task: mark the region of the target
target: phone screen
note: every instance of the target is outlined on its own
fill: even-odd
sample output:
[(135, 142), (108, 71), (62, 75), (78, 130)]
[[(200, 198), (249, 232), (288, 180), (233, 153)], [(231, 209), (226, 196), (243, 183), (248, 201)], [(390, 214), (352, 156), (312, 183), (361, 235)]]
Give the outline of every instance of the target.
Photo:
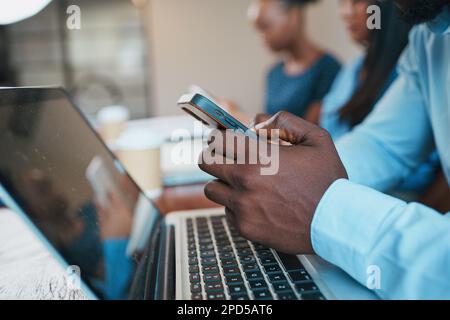
[(178, 103), (183, 110), (207, 126), (212, 128), (224, 130), (229, 129), (239, 132), (252, 137), (256, 137), (255, 133), (214, 102), (200, 94), (188, 94), (181, 97)]

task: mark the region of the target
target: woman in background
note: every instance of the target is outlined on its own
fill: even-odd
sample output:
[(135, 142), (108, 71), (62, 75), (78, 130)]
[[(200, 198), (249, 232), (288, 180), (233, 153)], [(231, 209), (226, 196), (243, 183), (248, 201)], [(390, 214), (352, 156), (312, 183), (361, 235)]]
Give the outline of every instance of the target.
[(312, 41), (308, 37), (305, 26), (307, 5), (318, 1), (315, 0), (256, 0), (249, 9), (249, 14), (256, 28), (261, 34), (267, 47), (273, 52), (281, 57), (281, 61), (276, 64), (270, 71), (267, 78), (266, 99), (266, 112), (272, 115), (283, 110), (303, 117), (311, 106), (320, 102), (328, 92), (340, 68), (340, 63), (331, 54), (327, 53)]
[[(312, 109), (306, 117), (311, 122), (317, 122), (331, 134), (332, 138), (336, 141), (363, 121), (371, 112), (376, 104), (397, 77), (396, 66), (400, 56), (408, 42), (408, 36), (411, 26), (402, 21), (398, 16), (397, 7), (391, 2), (384, 2), (372, 0), (341, 0), (341, 16), (353, 41), (362, 46), (365, 51), (364, 55), (343, 68), (332, 87), (331, 91), (324, 99), (320, 111)], [(428, 162), (424, 164), (400, 186), (394, 193), (405, 200), (414, 199), (428, 189), (436, 174), (439, 162), (437, 154), (432, 154)], [(381, 29), (369, 30), (367, 26), (367, 8), (373, 4), (377, 4), (381, 10)], [(316, 116), (320, 114), (320, 120)], [(427, 199), (422, 199), (424, 203)]]
[[(371, 111), (379, 99), (397, 77), (396, 68), (397, 62), (408, 41), (408, 35), (411, 27), (400, 19), (394, 4), (390, 2), (383, 2), (372, 0), (341, 0), (340, 13), (352, 40), (363, 48), (365, 52), (363, 56), (358, 58), (353, 62), (343, 68), (335, 82), (330, 92), (325, 98), (322, 105), (320, 120), (320, 125), (329, 131), (335, 141), (336, 140), (362, 122)], [(368, 30), (367, 23), (368, 18), (367, 9), (372, 4), (377, 4), (381, 10), (381, 29)], [(309, 116), (308, 120), (316, 120)]]

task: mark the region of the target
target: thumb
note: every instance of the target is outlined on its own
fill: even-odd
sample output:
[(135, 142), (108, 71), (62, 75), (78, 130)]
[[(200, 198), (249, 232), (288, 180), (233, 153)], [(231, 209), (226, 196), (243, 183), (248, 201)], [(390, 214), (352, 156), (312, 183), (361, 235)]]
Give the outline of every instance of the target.
[(255, 126), (255, 129), (259, 134), (262, 130), (261, 134), (269, 137), (273, 134), (272, 130), (278, 130), (278, 134), (280, 139), (290, 143), (293, 145), (316, 145), (326, 140), (330, 140), (327, 131), (301, 118), (287, 112), (279, 112), (270, 119)]

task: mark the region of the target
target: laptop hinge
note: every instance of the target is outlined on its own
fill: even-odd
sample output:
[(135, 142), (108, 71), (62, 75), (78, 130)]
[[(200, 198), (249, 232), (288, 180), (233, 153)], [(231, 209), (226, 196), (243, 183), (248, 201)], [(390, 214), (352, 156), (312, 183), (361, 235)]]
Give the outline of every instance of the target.
[(162, 224), (161, 229), (161, 240), (159, 248), (159, 254), (156, 283), (155, 298), (157, 300), (175, 300), (175, 230), (174, 226)]

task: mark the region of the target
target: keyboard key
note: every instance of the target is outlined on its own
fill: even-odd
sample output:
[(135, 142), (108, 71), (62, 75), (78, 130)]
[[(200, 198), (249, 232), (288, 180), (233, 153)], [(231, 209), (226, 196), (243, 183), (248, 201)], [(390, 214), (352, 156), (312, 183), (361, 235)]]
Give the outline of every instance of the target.
[(293, 271), (297, 270), (304, 269), (304, 268), (299, 259), (294, 255), (290, 255), (278, 252), (277, 253), (286, 271)]
[(228, 253), (233, 252), (233, 248), (231, 246), (227, 245), (228, 246), (222, 246), (218, 247), (218, 252), (221, 253)]
[(291, 288), (288, 282), (278, 282), (274, 284), (273, 283), (273, 287), (276, 292), (281, 292), (289, 290), (291, 290)]
[(267, 290), (261, 290), (254, 292), (255, 299), (258, 300), (272, 300), (273, 298), (272, 294)]
[(219, 291), (219, 292), (223, 292), (223, 288), (222, 283), (207, 283), (205, 286), (205, 290), (207, 293)]
[(312, 293), (307, 293), (301, 294), (301, 299), (304, 300), (326, 300), (326, 298), (319, 292), (316, 292)]
[(197, 230), (198, 237), (200, 238), (209, 237), (211, 236), (211, 232), (210, 232), (209, 228), (203, 228), (205, 229), (201, 229)]
[(263, 266), (266, 273), (270, 274), (271, 273), (278, 273), (282, 271), (280, 266), (278, 264), (276, 265), (265, 265)]
[(247, 291), (246, 287), (242, 284), (238, 284), (234, 285), (229, 285), (228, 287), (230, 295), (246, 293)]
[(203, 272), (203, 273), (208, 274), (219, 274), (219, 270), (218, 266), (206, 266), (202, 268)]
[(279, 300), (299, 300), (291, 289), (290, 291), (288, 291), (277, 293), (277, 296)]
[(212, 244), (213, 242), (211, 238), (206, 238), (202, 239), (199, 239), (199, 243), (200, 245), (205, 244)]
[(253, 245), (255, 250), (257, 251), (264, 250), (270, 250), (269, 248), (265, 246), (260, 244), (254, 243)]
[(197, 257), (197, 251), (195, 250), (189, 250), (188, 257), (190, 258)]
[(251, 280), (250, 279), (249, 284), (252, 290), (266, 289), (267, 288), (267, 284), (265, 280)]
[(211, 293), (208, 293), (207, 296), (207, 300), (225, 300), (226, 298), (224, 293), (222, 292), (215, 292)]
[(229, 240), (225, 239), (224, 240), (218, 241), (216, 241), (217, 247), (219, 248), (224, 247), (231, 246), (231, 242)]
[(212, 282), (221, 282), (221, 278), (220, 274), (206, 274), (204, 277), (204, 281), (205, 283)]
[(190, 279), (191, 283), (195, 283), (200, 282), (200, 274), (198, 273), (194, 273), (190, 274)]
[(197, 265), (192, 265), (190, 266), (189, 267), (189, 273), (198, 273), (199, 271), (199, 266)]
[(200, 253), (201, 258), (206, 258), (215, 257), (216, 255), (215, 256), (215, 251), (211, 250), (206, 251)]
[(193, 258), (189, 258), (189, 265), (198, 265), (198, 261), (197, 257), (191, 257)]
[(312, 282), (296, 283), (295, 286), (296, 288), (299, 293), (307, 293), (312, 292), (319, 291), (319, 289), (314, 282), (310, 281)]
[(221, 252), (223, 253), (219, 253), (221, 259), (227, 259), (234, 258), (235, 256), (233, 252)]
[(214, 250), (214, 245), (212, 244), (206, 244), (204, 245), (200, 245), (200, 251), (207, 251)]
[(229, 267), (236, 266), (238, 265), (236, 260), (234, 259), (222, 259), (221, 262), (222, 266), (225, 267)]
[(247, 279), (250, 280), (257, 280), (264, 279), (264, 278), (261, 272), (257, 271), (255, 272), (247, 272), (246, 275)]
[(249, 249), (238, 249), (238, 251), (237, 251), (239, 256), (242, 257), (249, 256), (253, 256), (253, 252)]
[(272, 282), (286, 281), (286, 278), (284, 274), (282, 273), (270, 273), (272, 274), (268, 274), (269, 280)]
[(278, 265), (278, 263), (274, 257), (265, 257), (260, 259), (262, 265), (263, 264), (264, 266), (269, 265)]
[(244, 263), (252, 263), (256, 261), (254, 257), (252, 256), (244, 256), (246, 257), (241, 257), (241, 262)]
[(260, 270), (258, 265), (255, 263), (245, 263), (247, 264), (243, 264), (243, 268), (245, 272), (250, 271), (258, 271)]
[(220, 241), (227, 240), (228, 242), (228, 235), (224, 233), (222, 234), (215, 234), (215, 238), (217, 242), (222, 242)]
[(240, 275), (240, 271), (238, 267), (224, 267), (223, 269), (225, 276), (234, 275)]
[(212, 266), (217, 265), (217, 261), (216, 258), (203, 258), (201, 262), (202, 264), (202, 266)]
[(263, 250), (257, 251), (258, 258), (259, 257), (273, 257), (273, 252), (272, 254), (271, 250), (265, 249)]
[(227, 285), (235, 284), (239, 284), (243, 283), (243, 280), (241, 275), (232, 275), (230, 276), (226, 276), (226, 281)]
[(196, 301), (200, 300), (203, 300), (203, 297), (201, 293), (194, 293), (196, 294), (192, 294), (191, 299), (194, 300), (198, 300)]
[(235, 241), (235, 245), (236, 249), (245, 249), (250, 250), (250, 247), (247, 241), (241, 241), (243, 242), (238, 242), (236, 243)]
[(305, 270), (301, 270), (303, 271), (295, 271), (289, 272), (289, 276), (293, 282), (298, 282), (311, 281), (311, 278)]
[(192, 284), (191, 285), (191, 293), (201, 293), (202, 289), (201, 284), (199, 283), (194, 283)]
[(250, 299), (247, 293), (243, 293), (241, 294), (232, 294), (231, 296), (231, 300), (250, 300)]

